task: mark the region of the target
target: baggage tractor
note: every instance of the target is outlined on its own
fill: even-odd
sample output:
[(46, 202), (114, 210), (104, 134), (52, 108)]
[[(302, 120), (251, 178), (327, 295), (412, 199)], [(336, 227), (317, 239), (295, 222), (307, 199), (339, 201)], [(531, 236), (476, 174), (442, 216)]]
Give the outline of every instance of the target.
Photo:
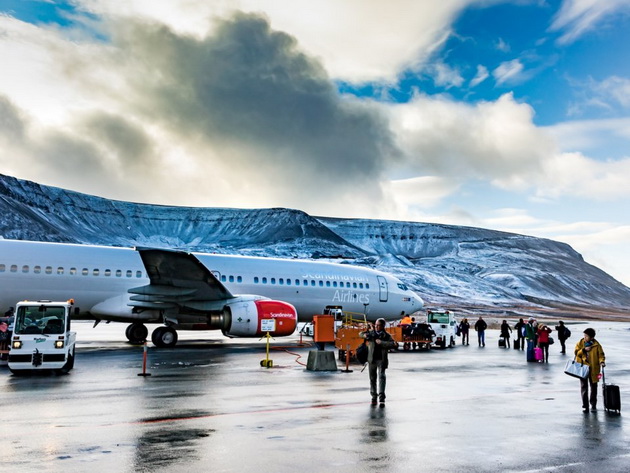
[(543, 352), (542, 348), (538, 347), (537, 346), (534, 350), (535, 361), (542, 361), (543, 359)]
[(621, 406), (620, 390), (618, 385), (611, 384), (607, 384), (605, 381), (604, 369), (602, 367), (603, 385), (603, 389), (604, 407), (606, 411), (614, 411), (620, 414)]
[(503, 338), (499, 338), (498, 342), (498, 346), (502, 348), (505, 348), (506, 346), (506, 340)]

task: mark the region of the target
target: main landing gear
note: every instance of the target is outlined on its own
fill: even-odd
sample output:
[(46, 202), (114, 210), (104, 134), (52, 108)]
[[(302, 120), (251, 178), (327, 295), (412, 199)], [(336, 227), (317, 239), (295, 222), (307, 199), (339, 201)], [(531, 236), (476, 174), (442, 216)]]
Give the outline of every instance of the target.
[[(178, 336), (176, 330), (168, 326), (161, 326), (152, 331), (151, 340), (155, 346), (162, 348), (167, 348), (174, 347), (178, 340)], [(125, 334), (131, 344), (142, 344), (147, 340), (148, 334), (148, 329), (143, 323), (133, 323), (127, 327)]]

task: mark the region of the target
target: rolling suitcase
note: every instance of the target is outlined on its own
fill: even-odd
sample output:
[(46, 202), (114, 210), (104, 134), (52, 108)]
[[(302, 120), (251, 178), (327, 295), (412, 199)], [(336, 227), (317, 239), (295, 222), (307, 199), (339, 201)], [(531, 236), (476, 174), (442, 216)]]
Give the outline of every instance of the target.
[(537, 347), (535, 348), (534, 349), (534, 353), (535, 361), (542, 361), (543, 359), (543, 352), (542, 348), (538, 347)]
[(506, 346), (506, 340), (503, 338), (499, 338), (498, 342), (498, 346), (502, 348), (505, 348)]
[(528, 342), (527, 345), (526, 354), (526, 358), (528, 362), (534, 362), (536, 361), (533, 344)]
[(606, 384), (605, 379), (604, 370), (602, 367), (603, 393), (604, 403), (604, 407), (606, 411), (614, 411), (620, 414), (621, 406), (620, 390), (618, 385), (610, 384)]
[(513, 344), (513, 348), (516, 350), (519, 350), (520, 348), (520, 341), (521, 340), (515, 339)]

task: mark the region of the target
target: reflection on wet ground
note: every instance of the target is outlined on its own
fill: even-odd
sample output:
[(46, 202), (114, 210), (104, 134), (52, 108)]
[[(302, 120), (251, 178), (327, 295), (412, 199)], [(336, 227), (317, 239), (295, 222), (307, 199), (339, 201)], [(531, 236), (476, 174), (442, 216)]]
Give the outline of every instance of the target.
[[(595, 413), (582, 414), (578, 381), (563, 374), (566, 357), (551, 349), (549, 364), (527, 363), (522, 351), (499, 349), (496, 344), (497, 333), (489, 330), (486, 349), (470, 346), (426, 352), (397, 352), (390, 356), (386, 407), (370, 406), (367, 371), (326, 373), (308, 372), (296, 360), (295, 352), (306, 358), (309, 348), (293, 346), (289, 352), (273, 351), (274, 369), (260, 368), (265, 346), (254, 341), (220, 339), (206, 342), (196, 334), (183, 334), (178, 349), (149, 349), (149, 378), (139, 377), (143, 349), (124, 343), (124, 324), (99, 327), (78, 324), (79, 340), (76, 368), (70, 375), (16, 378), (0, 367), (0, 402), (3, 408), (4, 433), (1, 442), (5, 471), (124, 472), (208, 472), (316, 472), (327, 470), (338, 472), (398, 471), (533, 472), (628, 471), (630, 430), (622, 415), (607, 414), (602, 407)], [(621, 386), (623, 408), (630, 380), (628, 324), (594, 323), (607, 356), (607, 380)], [(569, 347), (576, 342), (582, 327), (575, 325)]]

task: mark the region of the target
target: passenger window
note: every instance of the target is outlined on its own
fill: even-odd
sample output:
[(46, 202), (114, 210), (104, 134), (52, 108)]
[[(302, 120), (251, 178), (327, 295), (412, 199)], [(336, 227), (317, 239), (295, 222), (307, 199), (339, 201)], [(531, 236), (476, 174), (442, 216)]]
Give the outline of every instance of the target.
[(28, 265), (24, 265), (22, 268), (22, 272), (24, 273), (28, 273), (29, 271), (29, 267)]
[(58, 267), (57, 270), (57, 274), (59, 275), (63, 275), (64, 273), (64, 268), (62, 267)]
[(5, 272), (6, 267), (5, 266), (4, 264), (0, 264), (0, 272)]
[(337, 287), (337, 282), (335, 281), (333, 281), (333, 287)]
[(289, 279), (287, 279), (287, 285), (291, 285), (291, 280)]
[(233, 283), (234, 281), (234, 277), (235, 276), (231, 275), (229, 277), (229, 282)]
[(87, 268), (83, 268), (82, 270), (82, 274), (83, 276), (87, 276), (89, 274), (89, 270)]
[(243, 277), (239, 276), (237, 278), (237, 283), (242, 283), (242, 278)]
[(330, 281), (326, 281), (326, 287), (330, 287), (331, 286), (331, 282)]
[(77, 271), (77, 269), (73, 267), (71, 268), (70, 269), (69, 274), (72, 275), (76, 275)]
[(280, 285), (284, 285), (284, 280), (283, 278), (279, 278), (279, 283)]
[(39, 266), (35, 266), (34, 269), (34, 273), (38, 274), (41, 273), (41, 267)]
[(353, 283), (353, 288), (355, 288), (356, 290), (357, 286), (357, 283), (355, 283), (357, 282)]
[(258, 277), (254, 277), (254, 283), (257, 284), (259, 283), (259, 279)]
[(99, 276), (100, 272), (100, 270), (95, 268), (93, 271), (93, 276)]
[(322, 287), (323, 287), (323, 281), (320, 280), (319, 282), (319, 286)]
[(17, 272), (17, 265), (11, 265), (10, 270), (12, 272)]
[(142, 271), (136, 271), (136, 278), (142, 278), (143, 276), (143, 275)]
[(126, 273), (126, 277), (131, 278), (132, 276), (132, 272), (131, 270), (127, 270)]
[(272, 285), (275, 285), (276, 284), (276, 280), (275, 278), (271, 278), (271, 280), (270, 280)]
[(107, 277), (111, 276), (111, 271), (110, 269), (107, 269), (104, 271), (104, 275)]
[(369, 287), (369, 283), (366, 283), (365, 285), (366, 289), (369, 289), (370, 285)]
[(117, 271), (116, 269), (116, 277), (120, 277), (122, 276), (122, 272), (119, 268)]
[(298, 286), (300, 285), (300, 280), (298, 279), (295, 280), (295, 285)]
[(228, 281), (227, 280), (226, 276), (224, 275), (221, 276), (221, 281), (224, 282)]
[(311, 280), (311, 286), (314, 287), (316, 286), (316, 284), (315, 280)]
[(48, 274), (52, 274), (52, 267), (48, 266), (45, 269), (45, 273)]

